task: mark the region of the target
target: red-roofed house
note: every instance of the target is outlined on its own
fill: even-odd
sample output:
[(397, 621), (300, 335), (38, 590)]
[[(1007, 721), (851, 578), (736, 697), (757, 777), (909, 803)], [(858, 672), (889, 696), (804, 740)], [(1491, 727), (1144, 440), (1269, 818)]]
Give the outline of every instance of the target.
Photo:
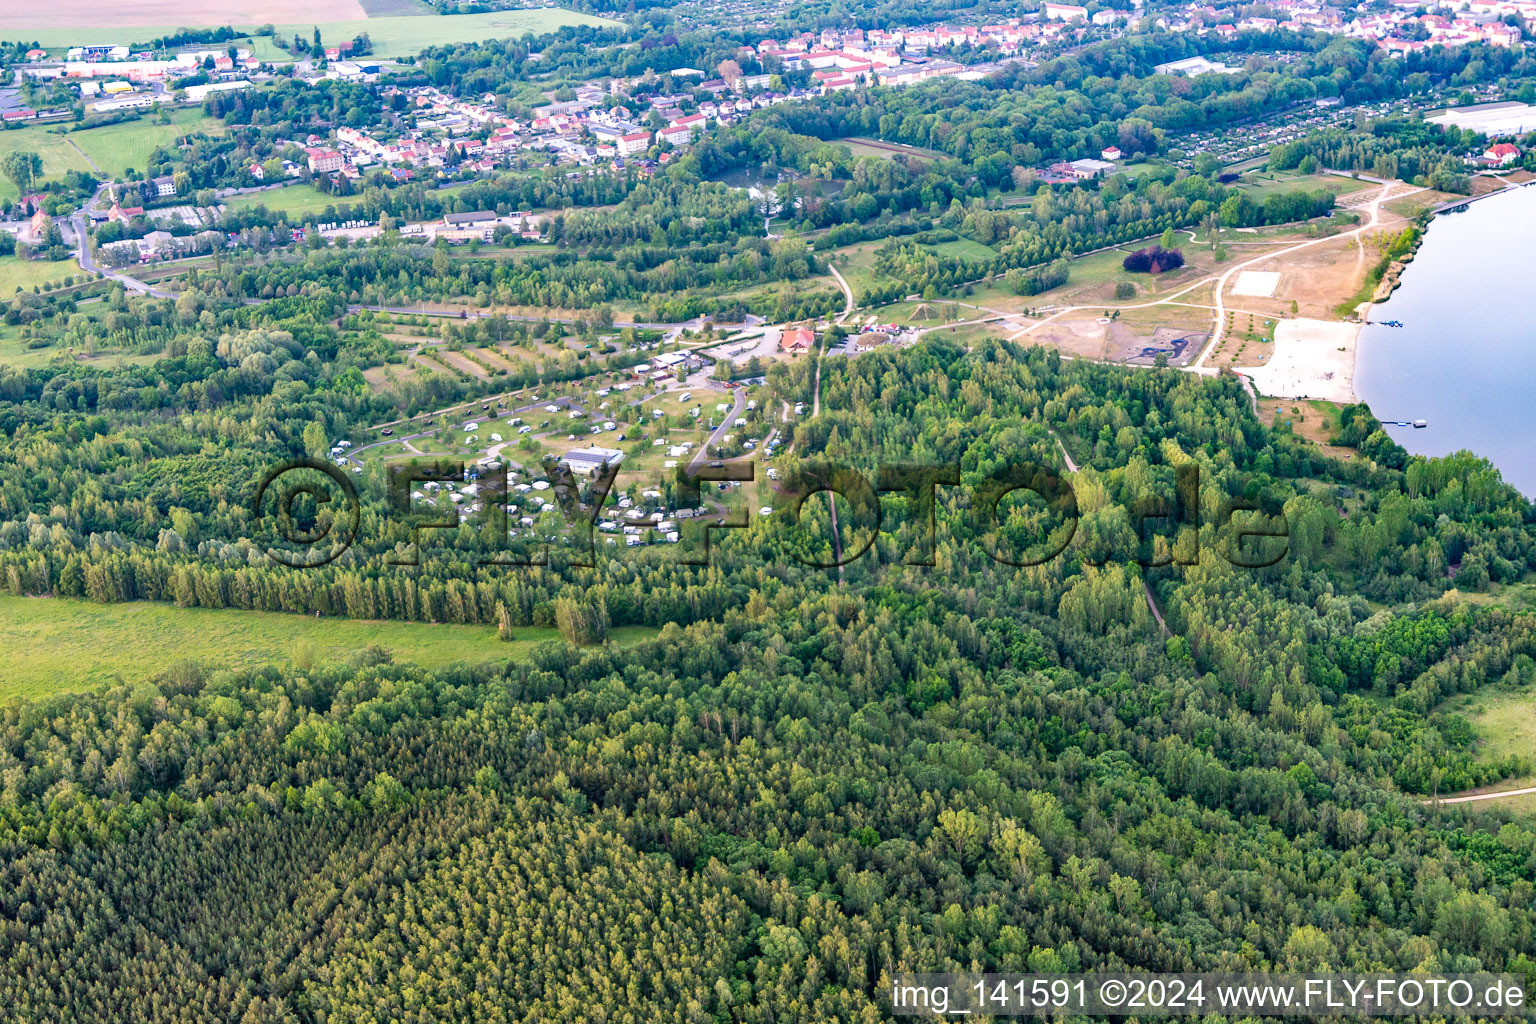
[(316, 173), (327, 173), (341, 170), (345, 163), (344, 157), (337, 151), (321, 148), (307, 148), (306, 152), (310, 170)]
[(686, 126), (674, 124), (657, 131), (657, 138), (673, 146), (688, 144), (692, 136), (691, 129)]
[(1483, 161), (1493, 166), (1503, 167), (1515, 162), (1520, 158), (1521, 153), (1518, 147), (1510, 143), (1502, 142), (1494, 145), (1484, 152)]
[(808, 351), (815, 341), (815, 334), (807, 328), (796, 328), (782, 332), (778, 347), (781, 352), (796, 353)]

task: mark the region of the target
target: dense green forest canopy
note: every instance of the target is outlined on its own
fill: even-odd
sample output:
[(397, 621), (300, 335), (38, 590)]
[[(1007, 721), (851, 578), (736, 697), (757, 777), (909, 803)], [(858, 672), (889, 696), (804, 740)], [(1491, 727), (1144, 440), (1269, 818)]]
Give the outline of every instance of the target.
[[(1362, 404), (1344, 407), (1325, 449), (1258, 415), (1237, 378), (1105, 365), (991, 339), (964, 347), (938, 337), (849, 359), (813, 353), (768, 370), (765, 395), (820, 410), (785, 424), (785, 471), (834, 465), (874, 482), (892, 465), (942, 468), (930, 536), (922, 502), (898, 488), (878, 497), (879, 522), (821, 500), (717, 535), (708, 564), (684, 564), (661, 544), (527, 569), (486, 567), (510, 545), (481, 519), (434, 533), (417, 566), (398, 564), (420, 520), (398, 512), (378, 463), (360, 474), (357, 542), (323, 568), (290, 570), (266, 557), (251, 491), (269, 468), (430, 409), (627, 370), (636, 327), (615, 328), (616, 303), (652, 318), (815, 318), (843, 307), (826, 278), (829, 250), (869, 240), (882, 279), (866, 300), (947, 293), (989, 276), (1026, 295), (1062, 285), (1076, 254), (1189, 226), (1287, 224), (1333, 212), (1326, 190), (1252, 196), (1225, 183), (1216, 163), (1175, 156), (1188, 132), (1230, 129), (1323, 97), (1372, 102), (1531, 76), (1523, 53), (1473, 46), (1384, 60), (1362, 41), (1250, 31), (1198, 42), (1148, 31), (969, 81), (841, 94), (766, 109), (705, 139), (660, 172), (568, 175), (533, 166), (480, 182), (336, 185), (332, 209), (300, 216), (253, 206), (229, 217), (242, 246), (182, 275), (170, 300), (95, 282), (7, 297), (0, 318), (25, 367), (0, 365), (0, 594), (396, 621), (560, 628), (532, 657), (427, 671), (370, 648), (338, 661), (232, 671), (189, 657), (167, 673), (0, 708), (0, 1019), (33, 1022), (859, 1021), (881, 1020), (895, 971), (1508, 970), (1536, 982), (1536, 824), (1516, 811), (1438, 806), (1433, 796), (1536, 772), (1529, 756), (1487, 757), (1456, 699), (1471, 693), (1528, 698), (1536, 681), (1536, 617), (1517, 600), (1536, 562), (1536, 509), (1478, 456), (1410, 457)], [(762, 33), (693, 33), (646, 4), (627, 28), (430, 49), (404, 80), (487, 92), (519, 115), (567, 81), (689, 65), (711, 69)], [(227, 127), (157, 151), (149, 168), (213, 190), (319, 125), (373, 124), (408, 112), (376, 85), (287, 83), (208, 99)], [(1357, 132), (1320, 132), (1277, 147), (1271, 167), (1349, 167), (1461, 190), (1461, 156), (1479, 137), (1390, 117)], [(431, 326), (445, 345), (503, 344), (519, 364), (488, 379), (407, 373), (382, 390), (364, 372), (404, 359), (390, 322), (359, 306), (438, 303), (576, 311), (566, 324), (494, 315)], [(449, 252), (390, 235), (367, 245), (286, 244), (299, 220), (421, 220), (475, 208), (548, 213), (547, 243)], [(1074, 515), (1019, 494), (991, 508), (981, 497), (1018, 467), (1066, 464)], [(1116, 145), (1146, 168), (1083, 186), (1047, 186), (1031, 168)], [(804, 4), (792, 14), (816, 25), (931, 20), (949, 6)], [(1244, 64), (1238, 75), (1157, 76), (1152, 65), (1200, 52)], [(742, 170), (786, 176), (766, 201), (720, 182)], [(850, 135), (922, 148), (890, 160), (854, 154)], [(604, 642), (609, 627), (645, 625), (657, 638), (632, 648)], [(939, 256), (934, 244), (963, 237), (991, 248), (991, 257)], [(1279, 547), (1238, 536), (1255, 521), (1282, 526)], [(1055, 555), (1021, 567), (1007, 557), (1058, 537)], [(772, 204), (788, 237), (768, 238)]]
[[(1057, 435), (1078, 459), (1079, 535), (1060, 559), (1022, 570), (989, 559), (957, 491), (942, 498), (933, 568), (902, 564), (917, 530), (896, 499), (871, 553), (838, 577), (795, 560), (824, 546), (823, 534), (758, 528), (720, 543), (714, 566), (685, 569), (640, 557), (585, 569), (467, 582), (456, 558), (402, 581), (368, 552), (295, 583), (242, 554), (239, 472), (302, 444), (300, 425), (321, 415), (340, 433), (376, 399), (321, 388), (344, 355), (325, 336), (229, 334), (218, 346), (131, 370), (9, 374), (0, 569), (10, 588), (140, 598), (408, 617), (513, 616), (511, 627), (600, 603), (611, 621), (669, 623), (655, 642), (630, 651), (549, 644), (528, 664), (424, 672), (366, 651), (347, 664), (238, 673), (186, 667), (99, 693), (9, 706), (0, 724), (1, 988), (20, 1019), (493, 1020), (512, 1009), (574, 1019), (655, 1018), (878, 1020), (885, 973), (905, 969), (1529, 968), (1534, 832), (1522, 823), (1475, 827), (1410, 795), (1473, 785), (1525, 767), (1477, 759), (1466, 721), (1438, 709), (1445, 696), (1490, 685), (1529, 687), (1536, 672), (1531, 616), (1441, 600), (1448, 576), (1518, 579), (1533, 556), (1529, 506), (1478, 459), (1337, 460), (1256, 419), (1234, 381), (1119, 369), (993, 343), (966, 352), (939, 342), (822, 365), (823, 415), (796, 427), (797, 450), (873, 470), (888, 458), (957, 465), (969, 485), (1011, 460), (1054, 462)], [(1202, 555), (1196, 564), (1140, 570), (1129, 512), (1189, 463), (1199, 466), (1202, 511), (1240, 494), (1285, 511), (1289, 557), (1257, 572)], [(186, 413), (155, 411), (176, 376), (201, 397)], [(775, 387), (796, 398), (812, 385), (805, 362), (776, 372)], [(1204, 524), (1160, 543), (1217, 548), (1220, 532)], [(1346, 418), (1358, 445), (1380, 433), (1363, 412)], [(1039, 523), (1020, 505), (1003, 526), (1023, 538)], [(1144, 583), (1166, 611), (1168, 634), (1151, 618)]]

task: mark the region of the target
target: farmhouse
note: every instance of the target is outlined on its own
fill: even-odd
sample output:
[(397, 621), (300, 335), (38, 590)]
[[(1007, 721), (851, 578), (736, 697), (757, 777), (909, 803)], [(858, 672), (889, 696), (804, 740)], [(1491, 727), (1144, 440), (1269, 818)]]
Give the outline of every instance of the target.
[(808, 351), (815, 341), (815, 334), (807, 328), (794, 328), (783, 333), (779, 341), (779, 348), (781, 352), (796, 353)]

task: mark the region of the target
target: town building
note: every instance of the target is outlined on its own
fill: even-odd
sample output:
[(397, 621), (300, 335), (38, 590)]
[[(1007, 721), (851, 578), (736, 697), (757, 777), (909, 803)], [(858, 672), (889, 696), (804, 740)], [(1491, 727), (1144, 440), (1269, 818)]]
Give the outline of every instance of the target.
[(1521, 155), (1520, 149), (1513, 144), (1502, 142), (1491, 146), (1483, 154), (1482, 160), (1490, 166), (1505, 167), (1519, 160)]
[(651, 132), (645, 131), (619, 136), (617, 143), (617, 151), (620, 156), (629, 156), (644, 152), (649, 148), (651, 140)]
[(779, 340), (779, 352), (795, 354), (808, 351), (815, 343), (815, 333), (808, 328), (793, 328), (783, 332)]
[(624, 460), (624, 454), (619, 450), (594, 446), (583, 449), (572, 449), (559, 458), (559, 464), (565, 466), (575, 475), (592, 477), (601, 474), (610, 467), (617, 467)]
[(1088, 16), (1087, 8), (1083, 6), (1055, 3), (1046, 3), (1043, 8), (1045, 16), (1048, 20), (1072, 21), (1081, 20), (1086, 20)]
[(342, 154), (332, 149), (320, 148), (306, 148), (309, 169), (315, 173), (329, 173), (341, 170), (346, 162)]

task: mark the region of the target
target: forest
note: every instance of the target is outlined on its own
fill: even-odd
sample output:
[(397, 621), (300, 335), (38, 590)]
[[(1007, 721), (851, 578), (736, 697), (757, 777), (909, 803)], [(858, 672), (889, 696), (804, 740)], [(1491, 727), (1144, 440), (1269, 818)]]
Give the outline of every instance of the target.
[[(372, 554), (308, 577), (249, 564), (230, 459), (239, 448), (292, 450), (302, 392), (249, 368), (246, 387), (209, 387), (202, 411), (172, 420), (102, 412), (103, 386), (47, 392), (11, 377), (2, 385), (26, 416), (6, 425), (2, 580), (90, 597), (270, 606), (266, 593), (321, 615), (505, 616), (509, 634), (533, 622), (581, 626), (595, 645), (546, 644), (529, 662), (426, 672), (364, 650), (345, 663), (230, 673), (186, 665), (95, 693), (9, 705), (0, 715), (0, 990), (9, 1020), (312, 1020), (883, 1020), (885, 981), (896, 970), (1500, 969), (1530, 977), (1536, 832), (1522, 817), (1427, 807), (1419, 797), (1530, 770), (1477, 757), (1468, 722), (1439, 708), (1447, 696), (1493, 686), (1527, 691), (1536, 680), (1533, 618), (1446, 597), (1449, 563), (1461, 588), (1530, 571), (1530, 506), (1475, 457), (1344, 462), (1256, 419), (1234, 381), (1102, 366), (993, 342), (969, 351), (932, 343), (822, 365), (824, 415), (796, 427), (797, 450), (873, 470), (883, 459), (955, 464), (970, 488), (1008, 462), (1054, 459), (1055, 430), (1077, 459), (1078, 534), (1061, 558), (1020, 570), (988, 557), (983, 526), (942, 488), (932, 566), (905, 564), (919, 526), (898, 494), (869, 553), (836, 575), (801, 565), (825, 549), (824, 530), (757, 528), (720, 543), (714, 565), (688, 568), (642, 558), (472, 582), (462, 565), (477, 536), (449, 536), (446, 564), (390, 578)], [(1208, 554), (1230, 543), (1204, 514), (1239, 495), (1284, 512), (1289, 555), (1269, 569), (1243, 570)], [(1176, 522), (1146, 541), (1178, 562), (1140, 569), (1129, 511), (1167, 494), (1178, 466), (1198, 465), (1201, 525)], [(657, 640), (625, 651), (599, 643), (604, 622), (661, 624)], [(993, 542), (1026, 543), (1042, 528), (1037, 508), (1011, 510)], [(230, 341), (179, 372), (208, 374), (262, 344)], [(331, 420), (368, 413), (369, 396), (336, 394), (324, 408)], [(1339, 442), (1362, 445), (1381, 430), (1357, 409)], [(787, 397), (811, 386), (805, 363), (773, 372)], [(1144, 586), (1166, 612), (1166, 633), (1152, 618)], [(146, 472), (100, 472), (128, 456)], [(273, 336), (269, 357), (296, 346)]]
[[(222, 668), (212, 642), (166, 670), (0, 706), (0, 1023), (327, 1024), (585, 1021), (873, 1024), (890, 1016), (889, 979), (900, 971), (1506, 971), (1536, 985), (1536, 821), (1518, 808), (1440, 803), (1442, 795), (1536, 775), (1536, 757), (1491, 752), (1465, 701), (1536, 693), (1536, 508), (1478, 455), (1411, 456), (1362, 403), (1338, 408), (1313, 438), (1259, 412), (1239, 378), (1100, 363), (975, 334), (831, 356), (841, 323), (798, 358), (747, 362), (784, 437), (769, 513), (714, 535), (708, 561), (687, 562), (662, 545), (580, 552), (553, 539), (568, 524), (553, 510), (513, 541), (492, 515), (417, 537), (430, 516), (398, 502), (381, 461), (356, 474), (357, 536), (323, 566), (295, 570), (273, 559), (255, 488), (267, 472), (409, 416), (632, 368), (642, 320), (811, 320), (842, 310), (830, 250), (868, 241), (879, 282), (862, 302), (943, 296), (987, 278), (1028, 297), (1072, 281), (1076, 255), (1114, 244), (1137, 273), (1174, 266), (1181, 235), (1334, 216), (1332, 192), (1242, 189), (1211, 160), (1183, 160), (1179, 139), (1330, 97), (1364, 103), (1531, 76), (1525, 56), (1478, 46), (1377, 60), (1364, 42), (1305, 32), (1183, 38), (1147, 30), (967, 80), (840, 93), (752, 112), (655, 170), (565, 175), (542, 165), (475, 181), (337, 184), (330, 209), (299, 215), (245, 204), (221, 224), (239, 243), (178, 274), (166, 299), (91, 279), (3, 298), (0, 380), (0, 595), (25, 600), (485, 627), (508, 642), (558, 630), (529, 654), (427, 670), (375, 648), (254, 668)], [(399, 80), (483, 92), (521, 116), (569, 81), (720, 64), (763, 33), (687, 31), (685, 14), (641, 2), (625, 27), (427, 49)], [(312, 128), (405, 118), (405, 102), (375, 84), (282, 82), (207, 100), (226, 130), (195, 132), (153, 153), (147, 172), (184, 175), (195, 192), (245, 183), (250, 162), (281, 161)], [(1269, 169), (1353, 168), (1461, 191), (1467, 135), (1388, 117), (1355, 132), (1321, 131), (1277, 146)], [(425, 246), (396, 227), (478, 208), (545, 214), (545, 240)], [(412, 341), (431, 337), (467, 353), (492, 339), (517, 361), (491, 375), (402, 372)], [(946, 16), (953, 4), (816, 3), (793, 9), (805, 24), (898, 24)], [(1052, 186), (1035, 169), (1115, 145), (1143, 168), (1086, 183)], [(327, 245), (301, 221), (377, 219), (379, 240)], [(1153, 65), (1201, 52), (1243, 64), (1235, 75), (1158, 76)], [(865, 500), (785, 501), (827, 474), (866, 482)], [(855, 153), (855, 135), (921, 148), (886, 159)], [(380, 311), (452, 301), (463, 317)], [(745, 171), (768, 183), (761, 199), (723, 182)], [(680, 506), (682, 482), (666, 476), (656, 502)], [(114, 240), (143, 236), (143, 221), (102, 230)], [(649, 641), (614, 643), (620, 627), (646, 627)], [(1382, 259), (1412, 250), (1410, 226)]]

